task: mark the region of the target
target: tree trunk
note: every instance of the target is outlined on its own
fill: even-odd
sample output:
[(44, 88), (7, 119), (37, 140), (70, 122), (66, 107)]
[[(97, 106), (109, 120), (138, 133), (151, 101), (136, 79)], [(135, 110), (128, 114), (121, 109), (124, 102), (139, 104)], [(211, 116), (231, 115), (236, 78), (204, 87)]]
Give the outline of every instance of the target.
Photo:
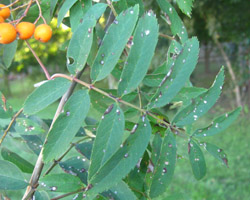
[(216, 45), (220, 51), (228, 69), (235, 88), (234, 87), (234, 91), (236, 98), (236, 105), (239, 106), (237, 107), (242, 106), (242, 102), (241, 98), (240, 89), (237, 83), (235, 74), (232, 68), (232, 65), (230, 60), (229, 59), (229, 58), (223, 48), (221, 44), (215, 36), (214, 38), (213, 38)]

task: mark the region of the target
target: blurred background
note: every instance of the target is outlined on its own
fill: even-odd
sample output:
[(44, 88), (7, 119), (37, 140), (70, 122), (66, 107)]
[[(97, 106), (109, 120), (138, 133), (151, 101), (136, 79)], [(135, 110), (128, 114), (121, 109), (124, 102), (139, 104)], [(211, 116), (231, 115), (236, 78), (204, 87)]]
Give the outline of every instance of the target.
[[(177, 163), (177, 167), (173, 181), (169, 189), (169, 194), (175, 194), (174, 199), (221, 200), (240, 200), (249, 199), (250, 193), (250, 156), (249, 147), (250, 135), (248, 134), (250, 127), (249, 119), (250, 93), (250, 11), (250, 0), (195, 0), (191, 19), (178, 12), (184, 21), (190, 36), (197, 36), (200, 42), (200, 54), (199, 61), (191, 79), (194, 86), (209, 88), (212, 83), (221, 66), (225, 65), (226, 77), (221, 97), (215, 106), (206, 117), (204, 117), (199, 121), (200, 125), (209, 123), (212, 118), (242, 105), (242, 113), (238, 120), (228, 129), (209, 140), (224, 149), (228, 156), (229, 160), (229, 169), (223, 166), (213, 158), (206, 154), (207, 164), (207, 175), (202, 181), (196, 181), (193, 176), (187, 159), (179, 159)], [(37, 62), (28, 48), (22, 41), (18, 41), (18, 49), (14, 61), (8, 71), (0, 68), (0, 90), (6, 97), (15, 110), (20, 109), (25, 99), (34, 89), (34, 84), (46, 79)], [(66, 62), (66, 45), (71, 36), (71, 30), (66, 26), (56, 27), (57, 22), (54, 18), (51, 23), (53, 30), (53, 38), (48, 44), (43, 44), (39, 43), (33, 39), (29, 40), (31, 45), (48, 69), (51, 74), (58, 72), (67, 73)], [(166, 54), (170, 41), (164, 38), (159, 38), (157, 49), (150, 70), (156, 68), (166, 60)], [(160, 32), (171, 35), (169, 28), (165, 21), (160, 16), (161, 14), (156, 2), (153, 0), (144, 0), (145, 10), (151, 9), (155, 11), (158, 17), (160, 26)], [(55, 104), (38, 114), (43, 119), (52, 118), (57, 105)], [(110, 85), (112, 83), (112, 77), (107, 80), (100, 83), (101, 87), (116, 87)], [(100, 30), (104, 26), (108, 16), (108, 11), (100, 20), (99, 26)], [(83, 74), (83, 80), (89, 81), (89, 68)], [(178, 148), (187, 148), (180, 143)]]

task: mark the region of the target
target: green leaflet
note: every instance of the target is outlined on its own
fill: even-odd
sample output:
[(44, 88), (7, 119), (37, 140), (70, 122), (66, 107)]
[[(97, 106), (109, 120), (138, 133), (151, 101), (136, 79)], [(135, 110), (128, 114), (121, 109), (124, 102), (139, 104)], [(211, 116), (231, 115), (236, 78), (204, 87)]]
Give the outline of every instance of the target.
[(187, 0), (189, 1), (185, 0), (177, 0), (177, 3), (179, 7), (182, 11), (183, 13), (187, 15), (187, 16), (191, 18), (191, 14), (193, 5), (193, 1), (195, 0)]
[(90, 180), (89, 182), (93, 187), (86, 193), (87, 197), (94, 195), (107, 189), (114, 186), (116, 184), (129, 173), (129, 172), (137, 163), (143, 154), (146, 149), (150, 139), (151, 131), (151, 127), (147, 119), (143, 116), (139, 123), (135, 125), (130, 135), (120, 147), (113, 155), (97, 172)]
[(43, 145), (43, 141), (36, 135), (21, 135), (21, 136), (24, 140), (30, 149), (37, 155), (39, 155), (40, 152)]
[(120, 56), (128, 40), (131, 35), (136, 23), (138, 16), (139, 8), (137, 4), (136, 6), (127, 10), (123, 12), (115, 19), (113, 23), (109, 28), (103, 39), (101, 46), (98, 52), (93, 65), (91, 68), (91, 78), (93, 82), (102, 80), (103, 79), (110, 74), (110, 73), (114, 68), (119, 59)]
[(44, 146), (43, 157), (45, 164), (60, 156), (65, 150), (65, 149), (70, 143), (83, 123), (86, 116), (88, 112), (90, 105), (90, 101), (89, 96), (87, 90), (80, 90), (75, 92), (66, 103), (64, 107), (64, 112), (59, 115), (47, 137), (47, 142)]
[(126, 200), (135, 200), (137, 199), (135, 195), (131, 190), (127, 184), (123, 181), (120, 182), (115, 186), (112, 187), (108, 190), (112, 192), (112, 195), (113, 199)]
[(118, 92), (119, 96), (129, 93), (136, 89), (143, 79), (147, 72), (154, 54), (155, 49), (158, 39), (158, 25), (157, 20), (152, 11), (147, 12), (139, 21), (135, 30), (133, 38), (133, 44), (129, 53), (129, 55), (125, 63), (121, 77), (118, 87)]
[(105, 163), (110, 159), (120, 146), (122, 142), (123, 134), (125, 126), (125, 121), (123, 112), (119, 107), (119, 106), (115, 104), (111, 104), (113, 105), (109, 106), (102, 117), (102, 120), (97, 129), (97, 133), (94, 142), (91, 155), (91, 160), (90, 158), (91, 164), (89, 170), (89, 174), (88, 179), (90, 180)]
[(205, 176), (206, 172), (206, 165), (204, 156), (198, 144), (196, 144), (192, 139), (188, 144), (188, 148), (189, 158), (191, 165), (194, 176), (197, 180), (199, 180), (203, 178)]
[(22, 172), (27, 173), (32, 173), (34, 168), (34, 166), (29, 162), (21, 157), (17, 154), (11, 151), (6, 148), (2, 148), (1, 153), (2, 156), (4, 160), (6, 160), (16, 165)]
[(101, 3), (99, 3), (92, 6), (92, 7), (88, 9), (84, 17), (85, 18), (90, 17), (94, 17), (97, 21), (100, 18), (105, 11), (107, 7), (107, 4)]
[(182, 88), (178, 94), (173, 98), (172, 102), (180, 102), (180, 101), (182, 102), (182, 106), (186, 107), (188, 105), (191, 103), (192, 103), (192, 99), (206, 92), (208, 90), (204, 88), (194, 87), (185, 87), (183, 88)]
[(83, 21), (78, 27), (76, 31), (74, 33), (70, 41), (67, 53), (67, 57), (68, 61), (67, 66), (68, 69), (71, 74), (74, 74), (83, 69), (86, 63), (89, 54), (91, 49), (93, 38), (93, 29), (97, 21), (93, 18), (87, 18), (83, 20)]
[(194, 137), (201, 137), (212, 136), (224, 130), (230, 126), (237, 118), (239, 115), (241, 111), (241, 108), (238, 108), (233, 111), (222, 115), (216, 118), (208, 127), (201, 129), (196, 130), (193, 134)]
[(17, 118), (16, 121), (15, 128), (16, 132), (18, 132), (20, 134), (29, 135), (36, 134), (40, 134), (45, 133), (45, 130), (41, 128), (39, 124), (30, 119), (26, 118)]
[(221, 93), (222, 86), (224, 82), (224, 68), (222, 67), (220, 71), (216, 77), (214, 82), (213, 84), (208, 91), (195, 98), (191, 104), (184, 108), (178, 113), (177, 113), (172, 122), (179, 126), (187, 125), (192, 123), (202, 116), (215, 104)]
[(165, 74), (149, 74), (148, 76), (147, 74), (143, 80), (143, 84), (144, 84), (149, 87), (158, 87), (160, 84), (162, 80), (165, 76)]
[(70, 14), (69, 18), (70, 22), (71, 32), (73, 33), (77, 30), (78, 26), (82, 24), (84, 22), (83, 19), (83, 14), (84, 16), (83, 12), (82, 3), (81, 1), (77, 1), (70, 9)]
[(58, 28), (62, 22), (63, 19), (69, 10), (77, 1), (78, 0), (65, 0), (65, 1), (60, 9), (58, 13), (57, 24)]
[(65, 173), (63, 174), (50, 174), (43, 177), (39, 180), (40, 184), (45, 190), (49, 190), (55, 192), (61, 192), (66, 193), (70, 192), (75, 191), (83, 187), (84, 185), (78, 177), (69, 174), (65, 174)]
[(175, 9), (168, 1), (164, 0), (157, 0), (158, 5), (159, 5), (163, 12), (165, 12), (168, 17), (166, 19), (167, 23), (170, 25), (171, 31), (174, 36), (177, 34), (181, 41), (181, 43), (185, 43), (188, 38), (188, 35), (185, 27), (182, 21), (178, 15), (178, 14)]
[(78, 156), (76, 157), (72, 157), (63, 162), (58, 163), (63, 170), (63, 171), (72, 175), (79, 177), (81, 181), (85, 184), (87, 184), (87, 180), (89, 164), (89, 160), (82, 156)]
[(0, 190), (17, 190), (25, 188), (28, 184), (28, 183), (24, 181), (24, 177), (21, 171), (13, 164), (11, 162), (0, 160)]
[(227, 156), (224, 151), (215, 145), (213, 144), (207, 143), (203, 143), (204, 147), (212, 156), (221, 161), (224, 165), (228, 167), (228, 161)]
[(62, 78), (55, 78), (57, 79), (47, 81), (30, 94), (24, 103), (24, 113), (29, 114), (34, 114), (45, 108), (60, 98), (68, 89), (70, 85), (70, 81), (67, 80)]
[[(152, 177), (151, 181), (149, 188), (149, 194), (151, 198), (154, 198), (164, 193), (165, 192), (167, 187), (170, 183), (174, 174), (177, 152), (177, 148), (175, 138), (172, 132), (168, 129), (164, 138), (160, 144), (160, 147), (159, 147), (155, 145), (156, 149), (152, 149), (152, 161), (154, 168), (153, 172), (147, 175)], [(156, 144), (158, 143), (159, 145), (159, 138), (156, 138), (157, 141)], [(156, 152), (153, 151), (156, 150)]]
[(154, 96), (153, 96), (149, 105), (148, 106), (149, 109), (157, 107), (162, 107), (166, 105), (171, 102), (171, 101), (177, 94), (189, 79), (189, 78), (195, 67), (197, 63), (199, 51), (199, 44), (198, 40), (194, 36), (194, 38), (187, 40), (182, 51), (178, 54), (177, 58), (169, 62), (173, 64), (172, 65), (169, 71), (162, 80), (160, 85)]
[(90, 160), (92, 148), (93, 148), (93, 142), (91, 141), (87, 142), (85, 142), (78, 144), (75, 146), (76, 150), (88, 159)]
[(17, 48), (17, 43), (18, 43), (16, 39), (15, 41), (9, 44), (5, 44), (3, 47), (3, 55), (2, 59), (3, 61), (4, 67), (8, 69), (10, 67), (15, 55)]

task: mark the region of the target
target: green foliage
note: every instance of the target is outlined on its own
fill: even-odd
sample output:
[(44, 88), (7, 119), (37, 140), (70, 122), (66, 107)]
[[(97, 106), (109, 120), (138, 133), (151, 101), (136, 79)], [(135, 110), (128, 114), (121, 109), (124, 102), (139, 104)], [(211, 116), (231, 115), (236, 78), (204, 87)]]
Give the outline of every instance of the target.
[(190, 163), (193, 171), (194, 177), (198, 180), (202, 179), (206, 174), (206, 165), (204, 156), (198, 144), (191, 140), (188, 144), (188, 150)]
[[(36, 113), (45, 108), (57, 100), (66, 92), (70, 85), (70, 81), (60, 78), (58, 78), (54, 80), (50, 80), (44, 83), (33, 92), (26, 100), (24, 104), (24, 112), (27, 114), (32, 114)], [(43, 94), (42, 96), (40, 95)]]
[(94, 81), (98, 81), (103, 79), (112, 71), (120, 56), (128, 40), (131, 35), (136, 23), (138, 16), (139, 8), (140, 7), (136, 6), (134, 7), (129, 9), (124, 13), (126, 14), (121, 13), (114, 21), (107, 31), (107, 33), (104, 38), (97, 54), (93, 65), (91, 68), (91, 79)]
[(58, 118), (55, 122), (47, 137), (47, 142), (44, 147), (43, 158), (45, 162), (49, 162), (58, 157), (64, 152), (66, 146), (70, 143), (81, 126), (88, 112), (90, 105), (90, 101), (88, 91), (84, 90), (80, 90), (75, 92), (67, 102), (64, 107), (64, 112), (60, 114)]
[(158, 26), (157, 21), (152, 12), (148, 12), (143, 16), (140, 19), (135, 30), (133, 37), (133, 41), (131, 49), (127, 59), (125, 62), (118, 87), (118, 92), (119, 96), (129, 93), (136, 89), (143, 79), (147, 72), (150, 65), (151, 60), (154, 54), (154, 51), (157, 43), (158, 33)]
[(11, 151), (6, 148), (2, 148), (1, 153), (2, 156), (4, 160), (6, 160), (16, 165), (22, 172), (27, 173), (32, 173), (32, 172), (34, 168), (34, 166), (29, 162), (21, 157), (17, 154)]
[(82, 23), (77, 29), (74, 33), (71, 40), (70, 41), (67, 53), (68, 65), (68, 69), (71, 74), (74, 74), (83, 69), (85, 65), (92, 45), (93, 37), (93, 30), (92, 30), (96, 23), (96, 20), (92, 18), (88, 19), (85, 19)]
[(0, 160), (0, 167), (1, 165), (0, 172), (0, 189), (3, 190), (17, 190), (25, 188), (28, 184), (28, 183), (24, 181), (24, 177), (21, 171), (13, 164), (7, 161)]
[(78, 177), (72, 176), (73, 175), (62, 173), (64, 174), (51, 174), (44, 177), (40, 179), (40, 183), (43, 188), (44, 186), (44, 189), (56, 192), (70, 192), (74, 191), (83, 187), (84, 185), (80, 180)]
[[(51, 1), (43, 0), (41, 5), (46, 17), (50, 18), (58, 13), (57, 21), (59, 25), (63, 23), (71, 28), (72, 36), (70, 40), (64, 44), (68, 70), (73, 77), (78, 72), (84, 70), (82, 81), (78, 76), (73, 78), (65, 74), (57, 74), (56, 78), (42, 83), (26, 100), (23, 107), (24, 115), (19, 113), (11, 120), (14, 113), (1, 92), (0, 111), (0, 131), (6, 130), (7, 135), (2, 138), (19, 145), (23, 151), (19, 154), (6, 145), (1, 149), (0, 172), (0, 190), (19, 190), (25, 188), (29, 184), (23, 179), (28, 175), (23, 173), (34, 173), (31, 177), (31, 187), (37, 187), (37, 181), (34, 177), (39, 179), (39, 186), (34, 194), (37, 199), (43, 199), (54, 198), (57, 193), (77, 199), (116, 199), (121, 200), (132, 199), (164, 199), (177, 167), (181, 147), (177, 145), (180, 139), (184, 142), (186, 154), (189, 158), (194, 177), (198, 180), (202, 179), (206, 174), (206, 162), (201, 147), (214, 157), (227, 166), (228, 159), (224, 151), (215, 145), (206, 141), (208, 136), (212, 136), (224, 130), (235, 121), (240, 112), (240, 108), (217, 117), (208, 127), (193, 129), (197, 127), (196, 121), (208, 112), (219, 98), (224, 81), (224, 71), (223, 66), (210, 89), (194, 87), (190, 81), (190, 77), (198, 61), (199, 49), (199, 40), (195, 37), (189, 38), (185, 27), (177, 11), (172, 4), (164, 0), (156, 0), (164, 15), (163, 19), (170, 25), (171, 37), (159, 32), (158, 18), (153, 10), (145, 13), (142, 0), (128, 0), (112, 1), (112, 5), (87, 1)], [(155, 69), (151, 68), (153, 58), (155, 53), (159, 35), (171, 39), (164, 63)], [(53, 119), (41, 119), (36, 116), (28, 116), (40, 112), (63, 96)], [(15, 43), (4, 47), (4, 52), (11, 52), (8, 56), (4, 56), (4, 65), (6, 69), (10, 66), (16, 47)], [(193, 1), (187, 1), (178, 0), (177, 4), (182, 11), (190, 17)], [(37, 5), (32, 5), (30, 19), (39, 13)], [(177, 194), (166, 197), (172, 199), (182, 198), (183, 194)], [(38, 162), (29, 163), (29, 157), (38, 157)], [(73, 91), (76, 83), (84, 87)], [(47, 170), (44, 176), (40, 177), (44, 166)], [(104, 78), (108, 78), (109, 89), (106, 85)], [(6, 127), (11, 122), (11, 128)], [(65, 17), (69, 10), (69, 17)]]

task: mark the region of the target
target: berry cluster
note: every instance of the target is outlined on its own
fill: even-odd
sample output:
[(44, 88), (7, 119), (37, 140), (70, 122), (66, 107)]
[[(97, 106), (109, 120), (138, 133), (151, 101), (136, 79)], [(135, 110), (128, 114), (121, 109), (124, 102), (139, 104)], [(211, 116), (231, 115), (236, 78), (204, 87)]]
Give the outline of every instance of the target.
[(16, 41), (17, 34), (20, 39), (25, 40), (29, 39), (30, 38), (34, 35), (35, 39), (45, 43), (46, 42), (47, 42), (51, 39), (52, 35), (52, 30), (49, 25), (45, 24), (41, 24), (36, 27), (35, 24), (28, 22), (21, 22), (16, 25), (15, 26), (10, 23), (6, 23), (5, 21), (10, 15), (11, 14), (10, 9), (3, 4), (0, 4), (0, 43), (3, 44), (7, 44), (12, 43), (15, 39)]

